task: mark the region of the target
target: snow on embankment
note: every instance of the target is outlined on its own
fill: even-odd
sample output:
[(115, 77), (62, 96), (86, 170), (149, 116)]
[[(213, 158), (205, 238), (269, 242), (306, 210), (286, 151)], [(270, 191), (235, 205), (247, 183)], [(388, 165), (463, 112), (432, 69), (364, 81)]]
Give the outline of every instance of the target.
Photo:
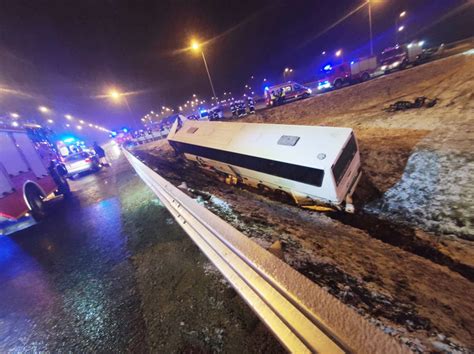
[(454, 150), (438, 150), (426, 145), (434, 137), (430, 136), (417, 147), (409, 159), (402, 177), (400, 181), (386, 192), (380, 199), (368, 204), (364, 210), (377, 214), (386, 219), (398, 221), (440, 234), (454, 234), (466, 238), (474, 240), (474, 160), (472, 152), (462, 152)]
[[(458, 122), (472, 121), (474, 68), (474, 51), (468, 52), (401, 71), (363, 83), (313, 97), (302, 101), (298, 101), (279, 107), (266, 110), (243, 120), (250, 122), (261, 122), (359, 127), (358, 126), (374, 127), (422, 129), (432, 130), (446, 124), (450, 124)], [(437, 97), (440, 101), (434, 108), (392, 113), (384, 112), (383, 108), (399, 100), (412, 100), (418, 96)]]

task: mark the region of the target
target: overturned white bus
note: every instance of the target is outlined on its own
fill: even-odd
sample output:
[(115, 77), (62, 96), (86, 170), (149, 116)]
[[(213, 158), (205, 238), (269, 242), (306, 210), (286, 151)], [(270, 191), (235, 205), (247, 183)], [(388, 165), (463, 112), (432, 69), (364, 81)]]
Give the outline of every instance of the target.
[(219, 122), (205, 122), (187, 121), (183, 123), (176, 121), (167, 137), (170, 144), (178, 153), (184, 154), (187, 159), (197, 162), (200, 166), (229, 177), (228, 180), (290, 196), (300, 206), (318, 205), (353, 212), (352, 195), (361, 175), (359, 148), (352, 129), (347, 128), (291, 125)]

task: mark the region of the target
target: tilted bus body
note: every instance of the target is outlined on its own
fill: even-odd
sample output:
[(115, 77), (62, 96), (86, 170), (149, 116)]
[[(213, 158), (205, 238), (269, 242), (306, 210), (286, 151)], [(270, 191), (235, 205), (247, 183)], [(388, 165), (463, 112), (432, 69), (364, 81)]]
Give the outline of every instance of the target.
[(322, 205), (352, 212), (353, 208), (351, 197), (361, 175), (359, 149), (352, 129), (346, 128), (291, 125), (217, 122), (201, 122), (187, 121), (183, 123), (175, 122), (168, 137), (169, 144), (178, 152), (183, 154), (187, 159), (197, 162), (200, 166), (231, 177), (240, 182), (254, 187), (267, 189), (288, 195), (299, 205)]

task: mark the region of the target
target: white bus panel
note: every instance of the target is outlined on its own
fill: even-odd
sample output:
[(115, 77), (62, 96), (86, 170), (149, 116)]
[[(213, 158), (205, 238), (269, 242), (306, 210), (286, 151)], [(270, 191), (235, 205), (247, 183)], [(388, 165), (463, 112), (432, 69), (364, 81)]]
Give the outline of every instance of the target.
[(351, 196), (360, 176), (360, 156), (356, 140), (351, 128), (266, 124), (208, 122), (185, 121), (180, 123), (176, 122), (167, 138), (175, 150), (204, 167), (234, 177), (242, 183), (288, 193), (299, 205), (318, 204), (334, 206), (340, 209), (353, 209)]

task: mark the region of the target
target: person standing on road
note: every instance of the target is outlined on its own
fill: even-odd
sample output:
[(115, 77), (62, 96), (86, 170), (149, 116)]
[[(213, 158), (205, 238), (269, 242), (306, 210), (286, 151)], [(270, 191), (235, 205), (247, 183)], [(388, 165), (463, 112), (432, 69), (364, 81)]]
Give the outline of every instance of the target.
[(101, 146), (99, 146), (97, 142), (94, 142), (93, 146), (94, 150), (99, 158), (100, 163), (104, 166), (110, 166), (110, 164), (106, 156), (105, 151)]

